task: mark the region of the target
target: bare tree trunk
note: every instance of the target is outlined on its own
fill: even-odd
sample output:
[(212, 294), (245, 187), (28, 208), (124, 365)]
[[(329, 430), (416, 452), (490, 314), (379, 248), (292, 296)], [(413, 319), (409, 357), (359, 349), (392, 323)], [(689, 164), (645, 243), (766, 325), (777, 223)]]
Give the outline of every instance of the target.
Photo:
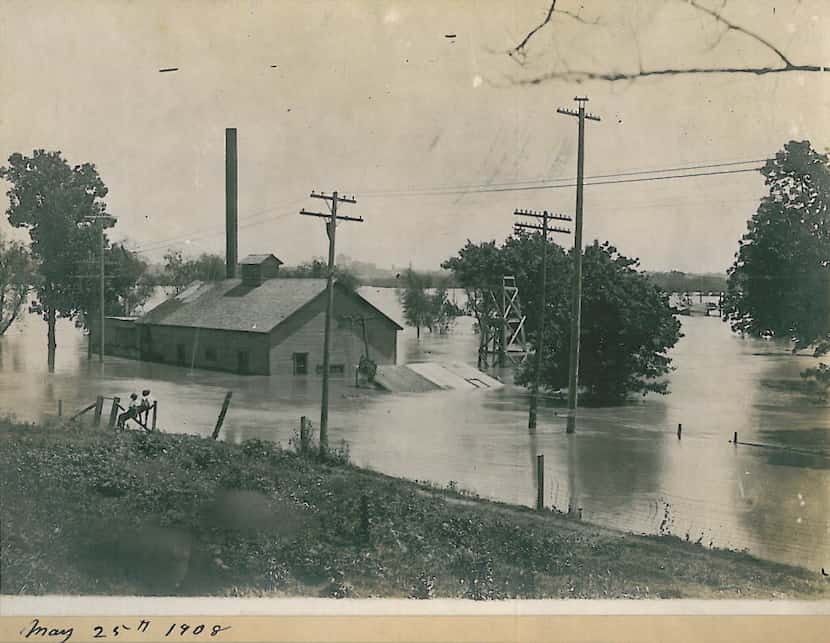
[(47, 307), (47, 324), (48, 328), (47, 332), (48, 354), (48, 371), (53, 374), (55, 367), (56, 340), (55, 336), (56, 316), (56, 312), (54, 307)]

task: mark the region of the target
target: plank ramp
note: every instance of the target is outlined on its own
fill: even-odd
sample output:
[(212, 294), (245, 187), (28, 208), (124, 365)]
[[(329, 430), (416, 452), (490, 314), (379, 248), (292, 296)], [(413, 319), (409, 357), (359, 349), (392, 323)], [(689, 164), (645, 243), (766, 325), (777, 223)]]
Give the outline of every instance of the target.
[(397, 366), (379, 366), (374, 382), (381, 388), (391, 392), (421, 392), (440, 389), (449, 390), (491, 390), (504, 387), (502, 382), (469, 365), (456, 362), (441, 363), (433, 362), (426, 362)]
[(383, 390), (391, 392), (422, 392), (438, 390), (440, 387), (412, 370), (406, 366), (390, 366), (378, 366), (374, 379), (375, 385)]

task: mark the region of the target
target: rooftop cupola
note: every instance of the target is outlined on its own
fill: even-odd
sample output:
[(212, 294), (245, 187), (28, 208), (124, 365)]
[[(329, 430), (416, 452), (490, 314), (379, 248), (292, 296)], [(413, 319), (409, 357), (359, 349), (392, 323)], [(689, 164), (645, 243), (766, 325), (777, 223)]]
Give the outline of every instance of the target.
[(245, 286), (254, 287), (261, 285), (263, 281), (277, 277), (278, 273), (279, 267), (283, 262), (272, 254), (261, 254), (257, 255), (249, 255), (243, 258), (240, 262), (242, 284)]

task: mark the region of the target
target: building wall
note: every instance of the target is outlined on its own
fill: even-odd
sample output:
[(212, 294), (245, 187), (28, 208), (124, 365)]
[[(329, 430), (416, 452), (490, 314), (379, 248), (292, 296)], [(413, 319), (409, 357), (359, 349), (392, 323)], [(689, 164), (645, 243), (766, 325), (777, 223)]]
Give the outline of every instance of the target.
[[(239, 352), (247, 352), (248, 374), (268, 375), (294, 375), (294, 353), (307, 354), (306, 371), (308, 376), (320, 376), (323, 359), (326, 296), (324, 292), (269, 334), (238, 331), (227, 331), (135, 323), (131, 320), (107, 319), (104, 353), (114, 355), (183, 366), (240, 373)], [(378, 364), (396, 364), (397, 327), (358, 298), (339, 287), (335, 291), (335, 315), (332, 325), (331, 365), (336, 372), (332, 375), (352, 378), (364, 350), (361, 321), (346, 319), (350, 316), (366, 318), (370, 357)]]
[[(138, 329), (133, 320), (120, 318), (105, 318), (104, 354), (135, 359), (139, 358)], [(100, 342), (98, 330), (99, 324), (91, 324), (89, 340), (92, 344), (92, 351), (97, 354), (99, 352)]]
[[(332, 339), (330, 365), (333, 371), (339, 371), (342, 366), (342, 376), (351, 378), (364, 350), (361, 325), (359, 321), (349, 321), (343, 317), (362, 316), (367, 318), (367, 334), (370, 356), (377, 364), (396, 364), (397, 329), (373, 309), (355, 297), (347, 294), (338, 289), (335, 293), (335, 314), (332, 323)], [(314, 299), (312, 303), (274, 330), (271, 335), (270, 370), (271, 374), (288, 375), (294, 374), (294, 353), (307, 354), (307, 375), (318, 376), (318, 367), (322, 369), (324, 340), (326, 298), (325, 294)], [(331, 373), (338, 376), (339, 372)]]
[(244, 332), (155, 325), (140, 325), (141, 359), (178, 365), (240, 373), (240, 352), (247, 353), (247, 374), (269, 375), (269, 335), (262, 333)]

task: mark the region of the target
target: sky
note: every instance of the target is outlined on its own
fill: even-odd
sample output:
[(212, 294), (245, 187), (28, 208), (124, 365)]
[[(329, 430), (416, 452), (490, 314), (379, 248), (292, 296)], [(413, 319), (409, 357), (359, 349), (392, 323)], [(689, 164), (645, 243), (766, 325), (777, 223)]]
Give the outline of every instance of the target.
[[(365, 219), (338, 227), (336, 252), (379, 265), (435, 269), (467, 241), (504, 240), (511, 232), (517, 207), (574, 214), (575, 191), (570, 180), (550, 189), (493, 191), (543, 179), (572, 179), (576, 173), (577, 121), (556, 113), (558, 107), (574, 108), (574, 95), (589, 96), (588, 109), (603, 120), (586, 125), (585, 176), (747, 161), (724, 169), (752, 169), (791, 139), (808, 139), (822, 152), (830, 145), (830, 74), (711, 75), (647, 78), (625, 83), (553, 81), (527, 85), (521, 82), (562, 66), (603, 71), (625, 71), (666, 66), (777, 65), (775, 55), (737, 30), (727, 31), (681, 0), (559, 1), (556, 7), (580, 13), (581, 21), (560, 14), (530, 41), (524, 66), (505, 53), (545, 16), (548, 0), (425, 1), (135, 1), (31, 2), (3, 0), (0, 39), (0, 165), (14, 152), (59, 149), (71, 163), (93, 162), (109, 189), (108, 210), (120, 218), (111, 235), (156, 262), (172, 247), (190, 254), (224, 251), (224, 129), (239, 130), (239, 254), (272, 252), (290, 265), (327, 253), (327, 241), (322, 221), (298, 215), (300, 208), (319, 209), (325, 204), (308, 196), (312, 190), (353, 194), (358, 203), (341, 206), (341, 213)], [(765, 189), (759, 172), (585, 186), (584, 241), (607, 240), (648, 270), (723, 271), (730, 265), (739, 239)], [(830, 4), (823, 0), (717, 0), (727, 18), (762, 35), (797, 63), (830, 64)], [(24, 238), (1, 218), (0, 235)], [(571, 245), (571, 237), (557, 235), (559, 243)]]

